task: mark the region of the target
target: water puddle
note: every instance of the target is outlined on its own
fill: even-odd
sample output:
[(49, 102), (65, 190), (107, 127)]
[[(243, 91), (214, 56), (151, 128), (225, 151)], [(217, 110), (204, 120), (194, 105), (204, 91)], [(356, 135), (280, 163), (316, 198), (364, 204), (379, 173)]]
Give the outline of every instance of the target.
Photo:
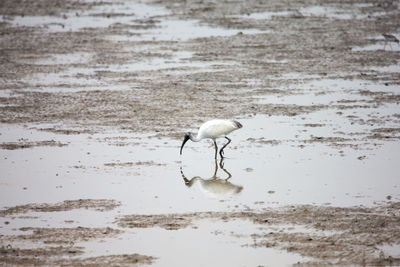
[(151, 18), (157, 16), (167, 15), (168, 11), (162, 7), (144, 4), (136, 1), (124, 1), (126, 2), (115, 3), (111, 5), (106, 4), (100, 5), (95, 5), (90, 9), (77, 12), (73, 11), (56, 16), (17, 16), (3, 20), (11, 23), (15, 26), (24, 26), (29, 27), (42, 28), (52, 32), (79, 31), (88, 28), (107, 28), (114, 24), (134, 24), (136, 20)]
[[(254, 224), (248, 221), (240, 220), (239, 221), (219, 222), (197, 221), (194, 228), (188, 228), (172, 231), (157, 228), (145, 229), (136, 229), (122, 235), (119, 239), (107, 240), (107, 242), (102, 242), (82, 243), (81, 245), (85, 246), (89, 256), (110, 255), (118, 253), (138, 253), (157, 256), (158, 260), (151, 265), (153, 266), (186, 266), (191, 264), (198, 266), (209, 266), (213, 265), (224, 266), (256, 266), (268, 263), (275, 266), (281, 266), (294, 264), (305, 258), (295, 254), (291, 254), (281, 250), (272, 248), (253, 248), (247, 245), (253, 243), (249, 235), (259, 232), (254, 230)], [(177, 248), (172, 250), (165, 248), (169, 247)], [(153, 241), (158, 239), (158, 243)]]
[[(163, 20), (157, 24), (155, 28), (144, 31), (139, 35), (133, 35), (127, 40), (124, 36), (124, 40), (135, 41), (186, 41), (191, 39), (200, 38), (207, 38), (221, 36), (221, 37), (228, 36), (236, 35), (240, 32), (244, 34), (250, 34), (269, 33), (266, 31), (262, 31), (255, 29), (230, 29), (214, 27), (209, 27), (211, 26), (201, 24), (198, 20)], [(135, 29), (135, 31), (131, 33), (138, 33)]]
[[(308, 106), (311, 110), (313, 106), (317, 109), (322, 106), (326, 106), (324, 109), (331, 109), (339, 111), (343, 113), (352, 112), (352, 108), (357, 107), (363, 108), (356, 113), (360, 117), (364, 117), (367, 121), (369, 114), (376, 112), (376, 106), (369, 103), (376, 97), (373, 93), (380, 94), (394, 94), (398, 93), (398, 85), (383, 84), (358, 80), (324, 79), (317, 81), (307, 82), (303, 84), (299, 83), (295, 89), (290, 88), (282, 88), (284, 92), (287, 91), (287, 94), (271, 94), (263, 96), (255, 97), (257, 103), (263, 104), (284, 105), (291, 105)], [(380, 113), (388, 115), (394, 114), (398, 104), (389, 104), (387, 103), (380, 108)], [(340, 116), (334, 115), (337, 117), (331, 120), (341, 120)]]
[(310, 7), (306, 7), (300, 8), (299, 12), (304, 16), (308, 16), (323, 17), (337, 19), (347, 20), (354, 19), (364, 19), (368, 17), (366, 16), (368, 15), (348, 13), (350, 12), (347, 10), (343, 10), (330, 7), (318, 6), (308, 6)]
[(352, 51), (375, 51), (384, 50), (390, 52), (394, 51), (396, 52), (400, 51), (400, 47), (396, 44), (395, 43), (387, 44), (385, 48), (384, 40), (381, 41), (381, 42), (377, 44), (369, 45), (361, 47), (356, 47), (352, 48)]
[(95, 69), (90, 68), (76, 67), (71, 67), (66, 70), (61, 72), (51, 73), (37, 73), (33, 75), (21, 79), (25, 82), (30, 84), (34, 87), (53, 87), (59, 85), (67, 85), (70, 87), (98, 86), (107, 85), (107, 83), (103, 80), (92, 78), (95, 74)]
[[(395, 64), (397, 65), (393, 65), (381, 67), (372, 67), (371, 70), (374, 70), (380, 72), (397, 73), (399, 73), (400, 71), (400, 64)], [(390, 85), (386, 85), (384, 86), (388, 86)], [(397, 91), (398, 93), (398, 88)], [(394, 89), (393, 91), (395, 91)]]
[(383, 256), (387, 257), (391, 257), (396, 259), (400, 258), (400, 244), (390, 244), (385, 245), (382, 245), (377, 248), (382, 251), (383, 255)]
[[(310, 81), (299, 85), (300, 89), (304, 89), (306, 91), (313, 91), (319, 93), (317, 91), (350, 93), (362, 90), (365, 90), (375, 92), (398, 92), (398, 86), (384, 83), (358, 79), (326, 78), (328, 79), (319, 79)], [(376, 70), (381, 70), (381, 68), (376, 67)], [(347, 93), (345, 97), (350, 97)]]
[[(138, 61), (130, 62), (123, 64), (118, 64), (105, 66), (102, 68), (97, 69), (97, 71), (106, 71), (106, 70), (114, 72), (141, 72), (150, 71), (165, 70), (167, 69), (171, 71), (176, 70), (180, 73), (184, 73), (186, 71), (192, 72), (193, 70), (202, 71), (212, 71), (213, 67), (229, 66), (233, 65), (231, 63), (215, 61), (207, 62), (200, 61), (196, 61), (192, 59), (194, 53), (186, 51), (165, 51), (168, 56), (164, 57), (160, 57), (150, 58)], [(142, 79), (139, 76), (138, 79)]]

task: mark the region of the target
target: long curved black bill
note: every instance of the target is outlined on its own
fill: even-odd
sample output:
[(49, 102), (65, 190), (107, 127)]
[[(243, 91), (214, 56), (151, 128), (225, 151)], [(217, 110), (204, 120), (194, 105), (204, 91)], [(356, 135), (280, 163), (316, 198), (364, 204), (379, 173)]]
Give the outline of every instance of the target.
[(182, 155), (182, 151), (185, 144), (190, 138), (188, 134), (187, 133), (184, 137), (183, 143), (182, 143), (180, 151), (180, 155)]

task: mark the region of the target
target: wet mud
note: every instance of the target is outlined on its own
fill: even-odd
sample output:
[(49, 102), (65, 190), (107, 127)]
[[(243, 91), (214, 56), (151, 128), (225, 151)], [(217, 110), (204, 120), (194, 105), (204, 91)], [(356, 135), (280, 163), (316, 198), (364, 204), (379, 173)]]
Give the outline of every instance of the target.
[(0, 215), (5, 216), (7, 215), (20, 214), (31, 212), (53, 212), (66, 211), (76, 209), (93, 209), (97, 211), (106, 211), (111, 210), (119, 206), (121, 204), (115, 200), (99, 199), (81, 199), (77, 200), (67, 200), (60, 203), (49, 204), (45, 203), (38, 203), (23, 205), (16, 206), (7, 208), (0, 210)]
[(49, 141), (45, 141), (35, 142), (28, 141), (26, 142), (22, 141), (18, 142), (2, 143), (0, 144), (0, 148), (2, 149), (6, 149), (10, 150), (19, 149), (29, 148), (37, 146), (54, 146), (61, 147), (66, 145), (68, 144), (64, 144), (57, 142), (56, 142), (53, 140)]
[[(127, 24), (116, 23), (99, 28), (84, 27), (78, 31), (54, 32), (42, 27), (16, 26), (12, 23), (20, 16), (61, 16), (66, 13), (71, 14), (63, 18), (66, 22), (80, 17), (83, 10), (91, 16), (109, 18), (113, 14), (89, 11), (96, 8), (106, 8), (112, 4), (107, 2), (81, 3), (50, 2), (31, 6), (18, 3), (3, 4), (1, 10), (3, 18), (1, 25), (2, 37), (2, 84), (0, 89), (13, 90), (9, 97), (1, 97), (1, 123), (65, 122), (61, 130), (91, 132), (114, 127), (140, 132), (159, 131), (164, 136), (176, 138), (180, 131), (191, 127), (194, 120), (192, 111), (196, 111), (197, 123), (218, 115), (222, 117), (240, 117), (252, 114), (295, 116), (326, 109), (353, 110), (373, 108), (391, 103), (398, 103), (398, 93), (351, 92), (361, 96), (355, 103), (343, 103), (344, 98), (328, 105), (266, 104), (255, 103), (254, 97), (272, 94), (281, 97), (292, 94), (304, 94), (296, 89), (296, 83), (327, 78), (352, 80), (357, 79), (391, 85), (399, 85), (398, 72), (388, 72), (368, 71), (368, 65), (383, 66), (396, 64), (399, 54), (395, 51), (352, 51), (352, 47), (360, 47), (383, 42), (378, 37), (381, 33), (396, 31), (396, 13), (392, 12), (394, 3), (389, 1), (382, 4), (363, 5), (356, 1), (341, 3), (313, 3), (335, 11), (338, 15), (348, 12), (354, 16), (350, 19), (337, 19), (317, 14), (313, 16), (302, 10), (308, 5), (301, 1), (293, 1), (285, 7), (280, 1), (238, 3), (234, 2), (190, 2), (170, 1), (152, 4), (167, 7), (168, 14), (151, 17), (146, 20), (134, 19)], [(198, 19), (200, 23), (237, 30), (237, 34), (226, 37), (197, 38), (188, 40), (174, 41), (112, 41), (106, 36), (123, 36), (133, 31), (140, 25), (145, 28), (158, 27), (155, 22), (162, 20), (177, 19)], [(158, 69), (155, 63), (153, 69), (132, 71), (115, 69), (116, 66), (158, 60), (174, 62), (174, 54), (180, 51), (188, 51), (184, 63), (212, 63), (210, 70), (190, 68), (194, 71), (183, 71), (179, 65)], [(78, 56), (77, 62), (60, 64), (55, 61), (40, 63), (40, 59), (55, 55), (67, 55), (72, 52)], [(269, 19), (253, 19), (247, 14), (267, 11), (278, 12)], [(258, 34), (243, 34), (244, 29), (250, 28), (266, 32)], [(79, 53), (89, 53), (88, 61), (79, 61)], [(389, 117), (379, 122), (399, 120)], [(117, 13), (112, 16), (123, 17), (130, 15)], [(69, 88), (73, 88), (79, 92), (70, 93)], [(300, 79), (289, 76), (294, 72)], [(278, 15), (285, 10), (289, 15)], [(45, 92), (52, 89), (59, 92)], [(145, 31), (136, 33), (146, 35)]]
[[(118, 216), (114, 222), (114, 228), (89, 228), (85, 227), (65, 228), (44, 228), (24, 227), (19, 229), (20, 235), (1, 235), (2, 245), (0, 252), (2, 256), (1, 260), (2, 264), (23, 265), (47, 265), (52, 264), (73, 265), (77, 264), (85, 266), (94, 264), (118, 266), (129, 266), (133, 264), (151, 264), (155, 258), (136, 254), (130, 255), (115, 255), (85, 258), (77, 257), (84, 254), (84, 249), (78, 244), (92, 240), (98, 240), (120, 236), (128, 228), (160, 228), (174, 231), (189, 227), (197, 230), (199, 221), (209, 221), (227, 223), (231, 221), (249, 221), (262, 232), (251, 234), (247, 238), (253, 241), (249, 243), (241, 241), (243, 247), (262, 248), (277, 248), (292, 253), (296, 253), (313, 260), (300, 262), (304, 264), (372, 265), (379, 266), (396, 265), (400, 263), (400, 258), (392, 257), (379, 248), (384, 244), (396, 244), (400, 237), (400, 221), (399, 204), (395, 203), (390, 205), (373, 208), (342, 208), (305, 205), (301, 206), (289, 206), (277, 209), (266, 208), (237, 212), (204, 212), (158, 215), (128, 215)], [(227, 234), (243, 240), (243, 235), (236, 235), (231, 231)], [(41, 208), (40, 212), (54, 212), (59, 210)], [(31, 243), (35, 248), (24, 248)], [(24, 244), (21, 249), (15, 244)], [(14, 208), (22, 214), (24, 210)]]
[(138, 266), (149, 265), (153, 262), (154, 258), (138, 254), (126, 255), (115, 255), (85, 258), (81, 259), (71, 258), (71, 255), (78, 255), (84, 253), (76, 248), (52, 247), (33, 249), (21, 249), (9, 247), (1, 247), (0, 250), (1, 260), (2, 264), (9, 266), (49, 266), (53, 265), (72, 266), (92, 266), (96, 265), (105, 266)]
[[(111, 255), (96, 257), (81, 257), (84, 253), (84, 248), (78, 243), (96, 240), (103, 240), (107, 238), (117, 237), (124, 231), (108, 227), (100, 228), (79, 227), (70, 228), (66, 227), (59, 228), (39, 227), (22, 227), (17, 230), (22, 234), (8, 235), (0, 234), (1, 240), (0, 254), (1, 256), (0, 262), (5, 265), (20, 266), (44, 265), (89, 266), (97, 265), (106, 266), (134, 266), (147, 264), (151, 264), (155, 258), (136, 254)], [(49, 204), (45, 203), (41, 204), (35, 204), (12, 207), (1, 211), (0, 216), (5, 217), (17, 217), (27, 220), (39, 217), (25, 216), (20, 215), (29, 212), (48, 213), (66, 211), (77, 209), (93, 209), (98, 212), (102, 212), (113, 209), (119, 205), (117, 202), (110, 200), (77, 200), (75, 201), (64, 201), (63, 203)], [(67, 223), (73, 223), (73, 221), (64, 221)], [(9, 220), (4, 223), (9, 224)]]
[(399, 203), (391, 205), (375, 208), (346, 208), (303, 206), (295, 206), (287, 207), (277, 210), (265, 209), (261, 212), (257, 211), (235, 212), (212, 212), (181, 214), (157, 215), (125, 215), (116, 221), (118, 225), (124, 228), (136, 228), (159, 227), (169, 230), (175, 230), (188, 227), (196, 228), (196, 221), (203, 220), (215, 220), (225, 222), (236, 220), (248, 220), (254, 223), (255, 227), (263, 229), (264, 234), (251, 234), (252, 243), (242, 245), (253, 247), (274, 247), (315, 259), (301, 264), (309, 264), (370, 265), (378, 266), (395, 265), (400, 264), (400, 258), (394, 258), (385, 254), (378, 246), (387, 243), (392, 244), (397, 243), (400, 237), (400, 222)]
[[(300, 265), (400, 265), (399, 253), (389, 254), (383, 247), (400, 245), (398, 184), (387, 182), (395, 193), (387, 195), (373, 207), (337, 207), (299, 204), (277, 208), (268, 207), (273, 201), (257, 200), (257, 209), (247, 207), (248, 203), (234, 204), (234, 211), (214, 211), (212, 206), (206, 211), (169, 212), (172, 205), (158, 213), (127, 212), (122, 201), (102, 198), (104, 191), (113, 191), (116, 185), (137, 179), (138, 184), (149, 169), (157, 170), (154, 178), (172, 199), (177, 194), (156, 178), (165, 176), (173, 167), (183, 187), (190, 187), (197, 182), (203, 189), (214, 186), (228, 191), (229, 197), (246, 193), (246, 187), (229, 178), (213, 177), (185, 176), (170, 156), (150, 160), (149, 153), (159, 150), (178, 151), (182, 133), (195, 130), (204, 121), (217, 117), (244, 120), (272, 133), (277, 123), (294, 130), (294, 134), (246, 136), (241, 144), (230, 145), (233, 152), (248, 151), (248, 147), (277, 149), (287, 145), (298, 150), (333, 148), (327, 154), (346, 158), (347, 154), (366, 166), (373, 160), (376, 149), (398, 143), (400, 138), (400, 49), (396, 43), (386, 43), (381, 34), (390, 33), (400, 37), (399, 1), (269, 1), (196, 1), (192, 0), (142, 1), (4, 1), (0, 2), (0, 109), (2, 165), (9, 167), (21, 157), (25, 165), (1, 176), (0, 185), (3, 191), (24, 189), (29, 195), (22, 201), (10, 199), (13, 203), (31, 204), (6, 204), (1, 207), (0, 218), (4, 224), (0, 229), (0, 263), (5, 265), (128, 266), (157, 264), (161, 257), (155, 252), (108, 253), (101, 255), (91, 252), (87, 244), (121, 240), (146, 228), (177, 232), (201, 229), (203, 221), (210, 223), (251, 222), (252, 231), (242, 236), (224, 233), (238, 239), (241, 246), (254, 249), (270, 248), (301, 256)], [(74, 160), (66, 157), (65, 166), (50, 163), (31, 174), (21, 174), (21, 169), (40, 163), (26, 159), (38, 152), (44, 154), (72, 148)], [(34, 177), (51, 185), (45, 189), (58, 200), (51, 203), (24, 201), (34, 196), (36, 183), (26, 185)], [(138, 198), (141, 206), (158, 206), (166, 202), (161, 190), (144, 193), (145, 189), (138, 189), (131, 195)], [(91, 212), (107, 221), (100, 226), (82, 226), (67, 214), (82, 211)], [(44, 134), (44, 138), (4, 136), (8, 127), (21, 126), (24, 132), (35, 131)], [(102, 149), (91, 149), (93, 142), (114, 151), (123, 149), (130, 156), (119, 160), (117, 153), (98, 159)], [(60, 201), (54, 189), (70, 188), (70, 192)], [(384, 165), (381, 180), (398, 170)], [(257, 168), (249, 164), (243, 168), (247, 174), (255, 175)], [(280, 194), (279, 189), (263, 188), (267, 196)], [(56, 223), (47, 218), (50, 214), (66, 216)], [(267, 164), (271, 157), (267, 153), (264, 172), (268, 174), (273, 167)], [(129, 176), (120, 175), (120, 169), (129, 170)], [(151, 203), (141, 200), (149, 195), (153, 198)], [(48, 219), (48, 225), (37, 225)]]

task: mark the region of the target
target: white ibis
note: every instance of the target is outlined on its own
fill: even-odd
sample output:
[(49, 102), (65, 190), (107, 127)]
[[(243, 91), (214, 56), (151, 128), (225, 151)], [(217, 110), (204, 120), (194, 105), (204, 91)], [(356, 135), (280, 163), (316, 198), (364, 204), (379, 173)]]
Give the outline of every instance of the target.
[(224, 152), (224, 148), (232, 141), (226, 136), (233, 131), (242, 128), (242, 126), (239, 122), (234, 120), (229, 120), (215, 119), (206, 122), (200, 126), (196, 138), (191, 132), (185, 134), (183, 142), (181, 146), (180, 153), (182, 156), (182, 150), (185, 144), (189, 139), (194, 142), (198, 142), (203, 139), (212, 139), (214, 143), (215, 147), (215, 160), (217, 157), (218, 148), (215, 139), (225, 137), (228, 141), (221, 149), (219, 153), (222, 159)]
[(386, 33), (382, 34), (382, 36), (383, 36), (385, 40), (384, 49), (384, 51), (388, 42), (389, 42), (389, 44), (392, 50), (393, 50), (391, 45), (390, 43), (393, 42), (398, 43), (400, 47), (400, 42), (395, 36), (390, 34), (384, 34)]

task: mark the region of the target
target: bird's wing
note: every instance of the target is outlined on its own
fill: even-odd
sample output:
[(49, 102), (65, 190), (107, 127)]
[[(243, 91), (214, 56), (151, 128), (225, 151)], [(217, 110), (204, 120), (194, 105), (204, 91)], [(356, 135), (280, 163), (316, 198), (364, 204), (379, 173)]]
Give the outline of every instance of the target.
[(208, 121), (201, 126), (199, 130), (199, 134), (201, 134), (202, 138), (215, 138), (227, 135), (234, 130), (240, 128), (235, 121), (229, 120), (224, 120), (214, 119), (216, 120), (212, 120)]

